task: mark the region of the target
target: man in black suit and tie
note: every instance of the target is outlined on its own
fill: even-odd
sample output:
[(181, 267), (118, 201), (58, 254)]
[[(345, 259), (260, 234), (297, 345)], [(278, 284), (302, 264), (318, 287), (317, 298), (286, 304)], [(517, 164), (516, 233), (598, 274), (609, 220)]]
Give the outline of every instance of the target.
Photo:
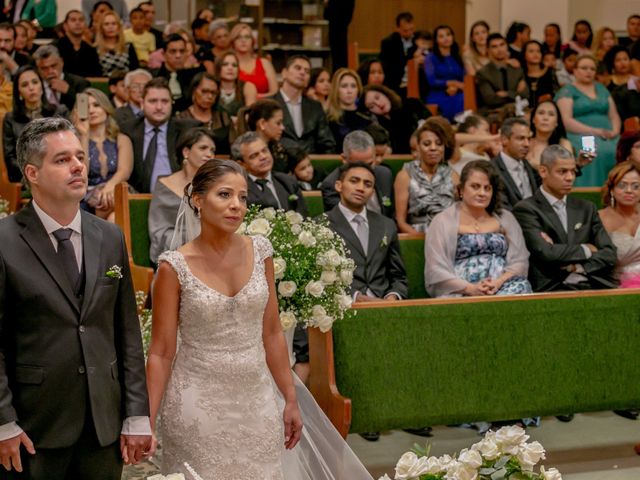
[(487, 41), (487, 49), (490, 62), (479, 70), (476, 75), (476, 81), (478, 93), (478, 106), (481, 113), (485, 114), (492, 110), (498, 109), (514, 103), (517, 96), (528, 99), (529, 93), (522, 68), (513, 66), (508, 63), (509, 57), (507, 42), (500, 33), (491, 33)]
[(540, 185), (540, 178), (538, 174), (526, 158), (529, 151), (529, 145), (531, 133), (528, 122), (522, 118), (514, 117), (504, 120), (501, 129), (501, 139), (503, 150), (492, 161), (500, 174), (504, 188), (502, 199), (502, 206), (511, 211), (519, 201), (532, 195)]
[(174, 104), (175, 112), (184, 111), (191, 103), (188, 90), (193, 77), (204, 69), (201, 67), (184, 68), (187, 59), (186, 50), (186, 41), (178, 34), (172, 34), (167, 39), (164, 48), (164, 62), (160, 68), (151, 71), (153, 77), (161, 77), (167, 79)]
[[(374, 142), (371, 136), (363, 131), (353, 131), (344, 138), (342, 158), (343, 163), (363, 162), (371, 166), (375, 173), (375, 189), (367, 203), (367, 208), (392, 219), (394, 214), (393, 203), (393, 176), (391, 170), (385, 166), (375, 166), (376, 155)], [(339, 178), (340, 172), (340, 166), (327, 176), (321, 185), (324, 208), (325, 213), (334, 208), (339, 203), (340, 197), (334, 186)]]
[(317, 154), (334, 153), (336, 148), (335, 141), (328, 125), (326, 115), (320, 103), (307, 97), (305, 93), (309, 83), (311, 66), (309, 58), (303, 55), (292, 55), (287, 61), (286, 66), (282, 72), (283, 81), (281, 89), (273, 98), (282, 105), (284, 116), (284, 130), (281, 142), (284, 147), (292, 149), (300, 149)]
[(307, 208), (300, 187), (294, 177), (278, 172), (272, 171), (273, 165), (273, 158), (264, 140), (255, 132), (247, 132), (235, 140), (231, 148), (231, 156), (233, 160), (237, 161), (244, 167), (248, 174), (248, 196), (247, 203), (251, 205), (258, 204), (265, 208), (270, 207), (275, 209), (294, 210), (304, 216), (307, 216)]
[(617, 283), (613, 276), (613, 270), (616, 263), (616, 249), (600, 220), (596, 207), (593, 203), (569, 196), (576, 176), (576, 163), (572, 153), (558, 145), (551, 145), (544, 150), (541, 157), (540, 171), (542, 186), (529, 198), (521, 201), (515, 206), (513, 213), (521, 226), (530, 255), (529, 281), (536, 292), (565, 290), (616, 288)]
[(408, 78), (407, 63), (413, 56), (417, 48), (414, 38), (414, 20), (413, 15), (409, 12), (402, 12), (396, 16), (396, 31), (381, 41), (380, 52), (380, 59), (384, 69), (385, 77), (384, 84), (398, 93), (402, 98), (406, 98)]
[(81, 92), (90, 87), (90, 82), (84, 78), (70, 73), (63, 73), (64, 63), (57, 48), (53, 45), (43, 45), (37, 49), (33, 56), (40, 74), (44, 81), (45, 96), (52, 105), (65, 105), (70, 112), (73, 108), (76, 100), (76, 95)]
[(168, 175), (180, 169), (182, 160), (177, 158), (176, 143), (182, 131), (200, 124), (200, 122), (188, 119), (178, 120), (171, 118), (172, 108), (171, 94), (167, 81), (163, 78), (154, 78), (145, 85), (143, 92), (143, 116), (124, 126), (123, 133), (130, 137), (132, 142), (134, 158), (133, 170), (128, 183), (140, 193), (153, 193), (157, 179), (162, 176)]
[(80, 202), (87, 191), (87, 172), (83, 147), (70, 122), (54, 117), (30, 121), (17, 142), (18, 163), (32, 193), (32, 202), (17, 213), (0, 221), (0, 444), (0, 461), (8, 472), (1, 477), (12, 480), (102, 479), (119, 480), (122, 472), (122, 462), (135, 463), (151, 453), (152, 442), (141, 335), (127, 253), (122, 233), (116, 226), (80, 210)]

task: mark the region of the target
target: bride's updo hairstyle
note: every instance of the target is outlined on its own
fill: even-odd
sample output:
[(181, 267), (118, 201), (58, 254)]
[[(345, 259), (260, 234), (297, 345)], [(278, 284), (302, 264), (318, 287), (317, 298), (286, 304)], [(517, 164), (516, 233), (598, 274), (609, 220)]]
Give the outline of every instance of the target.
[(213, 159), (204, 163), (197, 171), (191, 183), (185, 186), (184, 194), (187, 198), (188, 203), (190, 207), (197, 215), (199, 210), (192, 204), (192, 199), (194, 195), (204, 196), (221, 178), (228, 174), (236, 174), (241, 175), (247, 182), (247, 175), (245, 170), (235, 161), (218, 159)]

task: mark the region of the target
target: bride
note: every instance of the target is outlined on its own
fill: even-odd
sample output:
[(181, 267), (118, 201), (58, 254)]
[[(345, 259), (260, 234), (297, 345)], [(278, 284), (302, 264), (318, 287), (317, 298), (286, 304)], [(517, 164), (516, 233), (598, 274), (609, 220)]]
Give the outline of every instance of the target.
[[(187, 189), (181, 210), (184, 227), (176, 236), (190, 241), (176, 250), (166, 252), (159, 257), (159, 268), (154, 287), (153, 326), (147, 369), (152, 425), (154, 432), (157, 414), (161, 415), (162, 469), (163, 474), (179, 472), (190, 478), (185, 462), (205, 480), (239, 480), (274, 479), (295, 480), (372, 479), (291, 370), (286, 344), (279, 320), (271, 244), (262, 236), (247, 237), (236, 234), (247, 210), (247, 183), (245, 171), (235, 161), (211, 160), (200, 167)], [(194, 211), (200, 222), (189, 221)]]

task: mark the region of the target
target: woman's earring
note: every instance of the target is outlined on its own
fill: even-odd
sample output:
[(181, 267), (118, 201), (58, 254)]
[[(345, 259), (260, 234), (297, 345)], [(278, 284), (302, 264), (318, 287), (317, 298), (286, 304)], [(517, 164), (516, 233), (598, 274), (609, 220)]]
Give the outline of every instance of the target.
[(613, 196), (611, 196), (611, 198), (610, 202), (611, 208), (615, 208), (615, 200)]

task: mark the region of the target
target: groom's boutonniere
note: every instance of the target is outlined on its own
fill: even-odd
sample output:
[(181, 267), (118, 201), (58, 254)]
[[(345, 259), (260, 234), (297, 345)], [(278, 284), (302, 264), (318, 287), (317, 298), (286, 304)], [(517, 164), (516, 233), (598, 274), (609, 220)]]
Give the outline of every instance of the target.
[(580, 223), (575, 224), (574, 229), (576, 231), (580, 229), (581, 227), (582, 229), (583, 224), (579, 222)]
[(382, 196), (382, 205), (385, 207), (391, 207), (392, 204), (390, 198), (386, 196)]
[(108, 278), (122, 279), (123, 277), (122, 273), (122, 269), (119, 265), (115, 265), (110, 268), (109, 268), (105, 274)]
[(299, 199), (298, 195), (294, 194), (292, 194), (288, 196), (288, 201), (289, 201), (293, 202), (298, 200)]
[(380, 244), (380, 248), (383, 248), (388, 246), (388, 238), (386, 234), (385, 234), (382, 239)]

